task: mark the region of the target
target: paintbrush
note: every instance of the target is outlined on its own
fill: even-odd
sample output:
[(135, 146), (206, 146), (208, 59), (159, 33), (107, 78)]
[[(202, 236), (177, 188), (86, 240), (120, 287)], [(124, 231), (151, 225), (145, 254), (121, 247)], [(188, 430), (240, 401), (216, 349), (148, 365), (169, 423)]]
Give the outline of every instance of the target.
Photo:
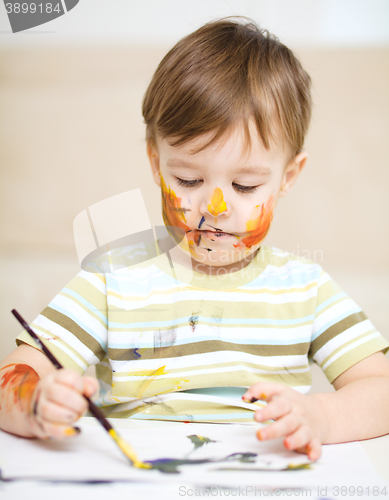
[[(129, 459), (133, 466), (140, 468), (150, 468), (150, 465), (139, 461), (134, 451), (130, 445), (122, 439), (104, 416), (100, 409), (91, 401), (89, 397), (84, 395), (84, 397), (87, 401), (90, 413), (95, 417), (113, 439), (125, 456)], [(24, 328), (40, 347), (47, 357), (57, 369), (64, 368), (55, 357), (15, 309), (13, 309), (12, 313)]]

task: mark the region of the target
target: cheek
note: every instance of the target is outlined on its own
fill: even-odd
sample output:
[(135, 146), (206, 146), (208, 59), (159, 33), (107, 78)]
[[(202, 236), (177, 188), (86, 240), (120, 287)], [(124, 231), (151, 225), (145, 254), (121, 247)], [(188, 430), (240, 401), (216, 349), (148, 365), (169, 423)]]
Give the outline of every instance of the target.
[(187, 215), (190, 211), (186, 200), (183, 201), (182, 197), (168, 186), (166, 184), (162, 175), (161, 176), (162, 211), (162, 212), (165, 225), (178, 227), (187, 232), (190, 228), (187, 224)]
[(255, 207), (246, 223), (246, 230), (249, 236), (242, 238), (241, 242), (246, 248), (250, 248), (260, 243), (264, 239), (268, 232), (273, 218), (273, 210), (275, 202), (275, 196), (271, 195), (267, 202)]

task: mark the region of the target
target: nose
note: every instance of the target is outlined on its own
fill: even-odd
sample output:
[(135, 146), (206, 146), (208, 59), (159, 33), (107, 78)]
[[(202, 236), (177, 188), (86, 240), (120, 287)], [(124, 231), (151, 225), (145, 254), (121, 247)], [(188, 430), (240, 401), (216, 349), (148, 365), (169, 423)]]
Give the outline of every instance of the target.
[(221, 189), (217, 187), (214, 190), (209, 200), (203, 202), (203, 207), (205, 212), (215, 217), (216, 217), (222, 214), (227, 214), (228, 210), (227, 204), (224, 199), (223, 193)]

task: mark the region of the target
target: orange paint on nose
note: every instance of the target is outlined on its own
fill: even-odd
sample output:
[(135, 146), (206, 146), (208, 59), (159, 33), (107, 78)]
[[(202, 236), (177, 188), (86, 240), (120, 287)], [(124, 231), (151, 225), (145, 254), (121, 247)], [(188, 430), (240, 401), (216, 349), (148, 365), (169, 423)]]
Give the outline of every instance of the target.
[(211, 200), (211, 204), (208, 204), (208, 210), (210, 214), (216, 217), (217, 216), (221, 213), (227, 210), (227, 206), (224, 200), (222, 190), (219, 188), (215, 188)]
[[(253, 218), (249, 220), (246, 224), (246, 228), (249, 235), (241, 240), (245, 245), (249, 248), (261, 242), (265, 237), (269, 231), (271, 222), (273, 217), (273, 210), (274, 198), (275, 197), (271, 196), (266, 203), (261, 205), (259, 216)], [(257, 207), (255, 209), (257, 212)]]

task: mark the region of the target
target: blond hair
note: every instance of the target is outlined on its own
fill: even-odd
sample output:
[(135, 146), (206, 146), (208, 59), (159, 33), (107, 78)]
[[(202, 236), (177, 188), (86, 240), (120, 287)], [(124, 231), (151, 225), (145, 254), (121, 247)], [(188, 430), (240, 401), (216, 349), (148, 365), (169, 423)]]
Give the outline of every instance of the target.
[(280, 141), (289, 146), (295, 154), (301, 151), (310, 120), (312, 103), (310, 92), (310, 78), (292, 52), (268, 31), (260, 29), (255, 23), (247, 19), (241, 20), (221, 19), (207, 24), (180, 40), (162, 60), (152, 78), (144, 97), (142, 111), (146, 126), (146, 138), (149, 144), (155, 142), (157, 137), (168, 138), (172, 145), (179, 145), (208, 132), (215, 132), (211, 139), (202, 149), (222, 136), (240, 123), (244, 124), (246, 140), (250, 143), (249, 122), (253, 121), (264, 146), (269, 149), (271, 141)]

